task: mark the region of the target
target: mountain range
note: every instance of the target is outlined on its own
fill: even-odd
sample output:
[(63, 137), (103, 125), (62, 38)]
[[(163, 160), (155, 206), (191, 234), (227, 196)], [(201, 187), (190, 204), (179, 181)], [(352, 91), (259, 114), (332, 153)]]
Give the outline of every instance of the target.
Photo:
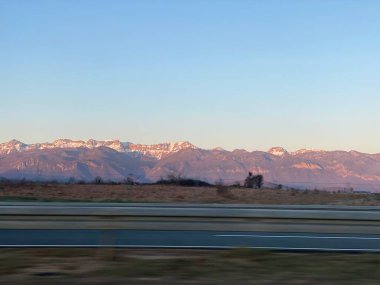
[(380, 192), (380, 154), (368, 154), (355, 151), (334, 151), (312, 150), (305, 149), (294, 152), (289, 152), (280, 147), (274, 147), (267, 151), (252, 151), (240, 150), (228, 151), (220, 148), (210, 149), (201, 149), (188, 142), (165, 143), (150, 145), (136, 144), (117, 140), (101, 141), (91, 139), (87, 141), (60, 139), (53, 142), (47, 143), (26, 144), (16, 140), (0, 144), (0, 177), (10, 179), (47, 180), (66, 181), (70, 179), (91, 181), (99, 175), (103, 180), (122, 181), (128, 177), (132, 177), (142, 182), (152, 182), (169, 175), (173, 175), (198, 179), (213, 183), (217, 181), (227, 184), (242, 183), (249, 172), (263, 175), (267, 185), (279, 185), (308, 189), (336, 190), (341, 189), (352, 189), (364, 191)]

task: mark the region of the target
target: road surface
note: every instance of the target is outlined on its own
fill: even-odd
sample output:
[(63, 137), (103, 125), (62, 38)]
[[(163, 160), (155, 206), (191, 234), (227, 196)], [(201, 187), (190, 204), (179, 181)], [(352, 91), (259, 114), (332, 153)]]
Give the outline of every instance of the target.
[(316, 233), (292, 233), (258, 232), (188, 231), (154, 231), (122, 230), (15, 230), (2, 229), (0, 232), (0, 245), (4, 247), (97, 247), (101, 246), (106, 247), (110, 247), (169, 248), (229, 248), (240, 247), (261, 248), (285, 250), (307, 250), (330, 251), (367, 251), (380, 252), (380, 235), (360, 235)]
[(102, 247), (195, 248), (226, 248), (243, 247), (288, 250), (353, 251), (365, 251), (380, 252), (380, 207), (298, 206), (219, 205), (143, 204), (93, 203), (0, 203), (0, 247)]

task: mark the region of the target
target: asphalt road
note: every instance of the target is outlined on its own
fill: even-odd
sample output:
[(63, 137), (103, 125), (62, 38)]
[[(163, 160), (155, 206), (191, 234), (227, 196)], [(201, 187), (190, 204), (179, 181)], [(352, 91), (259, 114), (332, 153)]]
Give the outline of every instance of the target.
[(40, 230), (36, 229), (30, 230), (0, 229), (0, 246), (5, 247), (95, 247), (103, 246), (106, 247), (110, 246), (114, 247), (165, 248), (230, 248), (239, 247), (260, 248), (284, 250), (351, 251), (363, 251), (380, 252), (380, 235), (375, 235), (306, 233), (252, 232), (196, 231), (156, 231), (122, 230)]
[(237, 205), (191, 204), (135, 204), (113, 203), (20, 203), (0, 203), (0, 247), (142, 247), (185, 248), (226, 248), (243, 247), (288, 250), (353, 251), (369, 251), (380, 252), (380, 207), (312, 206)]

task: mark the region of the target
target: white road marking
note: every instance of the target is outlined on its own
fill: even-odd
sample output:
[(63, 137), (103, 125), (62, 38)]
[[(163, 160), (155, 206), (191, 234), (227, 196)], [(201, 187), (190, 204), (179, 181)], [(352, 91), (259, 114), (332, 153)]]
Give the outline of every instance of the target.
[(224, 234), (220, 235), (215, 235), (213, 236), (220, 237), (242, 237), (263, 238), (295, 238), (316, 239), (339, 239), (368, 240), (380, 240), (380, 237), (365, 237), (345, 236), (316, 236), (296, 235), (257, 235), (237, 234)]
[[(181, 246), (171, 246), (149, 245), (0, 245), (0, 247), (15, 248), (23, 248), (27, 247), (29, 248), (33, 247), (38, 248), (75, 248), (79, 247), (80, 248), (110, 248), (108, 247), (115, 248), (176, 248), (180, 249), (182, 248), (186, 249), (190, 248), (199, 249), (232, 249), (238, 247), (232, 246), (193, 246), (189, 245)], [(371, 252), (380, 252), (380, 249), (366, 249), (358, 248), (354, 249), (350, 248), (346, 249), (347, 248), (342, 249), (328, 248), (306, 248), (284, 247), (263, 247), (247, 246), (244, 248), (258, 249), (281, 250), (291, 250), (314, 251), (352, 251), (356, 252), (360, 251)]]

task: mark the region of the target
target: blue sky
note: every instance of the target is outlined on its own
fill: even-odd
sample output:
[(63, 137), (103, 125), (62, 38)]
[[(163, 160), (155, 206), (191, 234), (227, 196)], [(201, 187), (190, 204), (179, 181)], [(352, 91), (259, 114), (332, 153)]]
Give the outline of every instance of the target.
[(229, 149), (265, 150), (271, 146), (280, 145), (292, 151), (300, 148), (341, 149), (380, 153), (380, 16), (380, 0), (298, 0), (236, 1), (174, 0), (170, 1), (28, 0), (0, 0), (0, 142), (15, 138), (28, 143), (50, 141), (59, 138), (86, 139), (118, 139), (140, 143), (155, 143), (167, 141), (188, 140), (201, 147), (210, 148), (219, 146)]

